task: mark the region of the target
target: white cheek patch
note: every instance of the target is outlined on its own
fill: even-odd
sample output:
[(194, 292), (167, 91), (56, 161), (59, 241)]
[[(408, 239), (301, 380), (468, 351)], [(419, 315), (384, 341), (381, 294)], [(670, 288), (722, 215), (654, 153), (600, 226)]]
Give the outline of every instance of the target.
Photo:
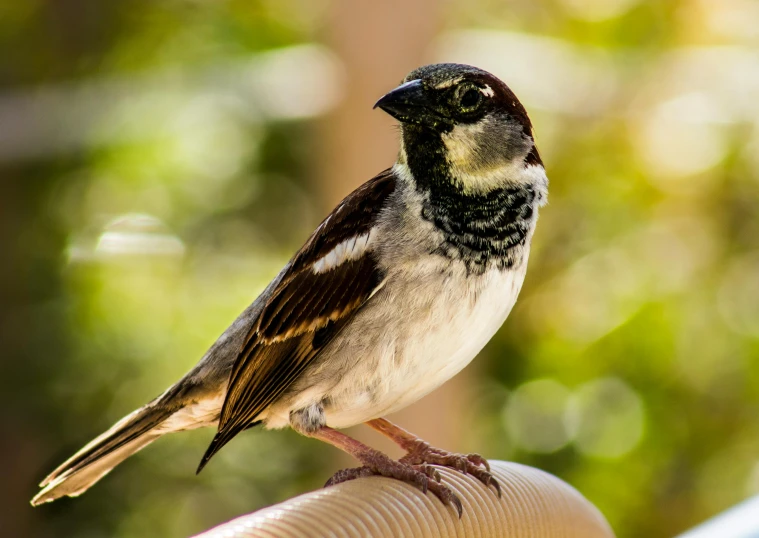
[(543, 166), (526, 168), (522, 159), (514, 158), (508, 158), (496, 151), (488, 151), (488, 146), (482, 146), (482, 134), (488, 132), (494, 132), (490, 128), (493, 120), (487, 117), (478, 123), (457, 125), (449, 132), (441, 135), (446, 149), (446, 158), (449, 165), (451, 174), (467, 191), (476, 192), (486, 192), (507, 182), (516, 183), (521, 183), (536, 173), (544, 173)]
[(375, 236), (375, 230), (374, 228), (368, 233), (345, 240), (337, 245), (325, 255), (317, 260), (312, 266), (313, 273), (322, 274), (348, 261), (360, 258), (369, 247)]

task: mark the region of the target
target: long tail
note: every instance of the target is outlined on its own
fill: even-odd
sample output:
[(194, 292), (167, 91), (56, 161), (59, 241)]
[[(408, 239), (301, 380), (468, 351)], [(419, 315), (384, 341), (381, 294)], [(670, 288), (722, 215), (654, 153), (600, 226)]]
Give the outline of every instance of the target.
[(76, 496), (84, 492), (118, 464), (166, 433), (217, 425), (232, 367), (250, 329), (273, 290), (288, 267), (287, 265), (257, 299), (239, 316), (206, 353), (200, 361), (181, 380), (152, 402), (123, 418), (107, 431), (92, 441), (54, 471), (40, 484), (41, 490), (31, 501), (34, 506), (65, 496)]
[(123, 460), (140, 450), (162, 435), (171, 431), (158, 427), (177, 410), (164, 406), (157, 406), (152, 403), (126, 416), (104, 433), (92, 441), (50, 474), (39, 486), (43, 488), (30, 502), (35, 506), (65, 496), (76, 496), (84, 492)]

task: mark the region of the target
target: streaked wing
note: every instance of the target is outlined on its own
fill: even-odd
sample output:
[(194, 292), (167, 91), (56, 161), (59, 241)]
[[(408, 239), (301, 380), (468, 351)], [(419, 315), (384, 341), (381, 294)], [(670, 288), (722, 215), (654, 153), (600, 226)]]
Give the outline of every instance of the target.
[(372, 254), (375, 224), (385, 201), (395, 188), (395, 178), (389, 169), (350, 193), (320, 225), (292, 260), (284, 276), (272, 294), (251, 331), (233, 367), (217, 433), (202, 460), (198, 471), (225, 444), (241, 431), (255, 423), (259, 414), (277, 399), (303, 372), (319, 353), (372, 295), (382, 286), (383, 276)]

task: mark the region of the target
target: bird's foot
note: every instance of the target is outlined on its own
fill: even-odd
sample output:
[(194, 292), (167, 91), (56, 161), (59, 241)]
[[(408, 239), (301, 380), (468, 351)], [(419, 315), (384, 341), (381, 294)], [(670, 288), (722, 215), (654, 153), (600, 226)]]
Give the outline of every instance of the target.
[(453, 453), (432, 447), (427, 443), (418, 439), (409, 450), (407, 454), (398, 461), (415, 466), (429, 464), (450, 467), (466, 474), (470, 474), (487, 486), (493, 486), (497, 492), (501, 498), (501, 490), (500, 485), (490, 472), (490, 466), (486, 459), (478, 454), (461, 454)]
[(424, 463), (416, 464), (393, 460), (385, 455), (378, 453), (363, 462), (365, 466), (340, 470), (331, 477), (325, 485), (327, 487), (358, 478), (378, 475), (397, 479), (414, 485), (426, 493), (430, 491), (446, 505), (455, 507), (459, 516), (463, 515), (463, 507), (460, 500), (451, 489), (441, 484), (441, 477), (439, 472), (433, 467)]

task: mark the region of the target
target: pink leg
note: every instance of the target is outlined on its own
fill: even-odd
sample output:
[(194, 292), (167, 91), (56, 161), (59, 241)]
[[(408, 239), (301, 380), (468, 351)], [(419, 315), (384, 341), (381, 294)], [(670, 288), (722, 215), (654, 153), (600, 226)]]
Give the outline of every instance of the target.
[(478, 454), (469, 454), (465, 455), (453, 453), (432, 447), (427, 443), (413, 434), (383, 418), (370, 420), (366, 424), (391, 439), (403, 449), (407, 451), (406, 455), (398, 461), (414, 465), (426, 464), (439, 465), (454, 468), (466, 474), (472, 474), (487, 486), (492, 485), (501, 497), (501, 491), (500, 486), (490, 472), (488, 461)]
[(431, 466), (424, 464), (413, 464), (409, 462), (397, 461), (378, 451), (338, 431), (328, 427), (323, 427), (307, 435), (331, 444), (349, 454), (362, 463), (362, 467), (340, 470), (324, 485), (327, 487), (360, 477), (378, 475), (401, 480), (417, 486), (425, 493), (429, 490), (447, 505), (453, 505), (461, 516), (464, 511), (460, 501), (451, 490), (439, 483), (439, 473)]

